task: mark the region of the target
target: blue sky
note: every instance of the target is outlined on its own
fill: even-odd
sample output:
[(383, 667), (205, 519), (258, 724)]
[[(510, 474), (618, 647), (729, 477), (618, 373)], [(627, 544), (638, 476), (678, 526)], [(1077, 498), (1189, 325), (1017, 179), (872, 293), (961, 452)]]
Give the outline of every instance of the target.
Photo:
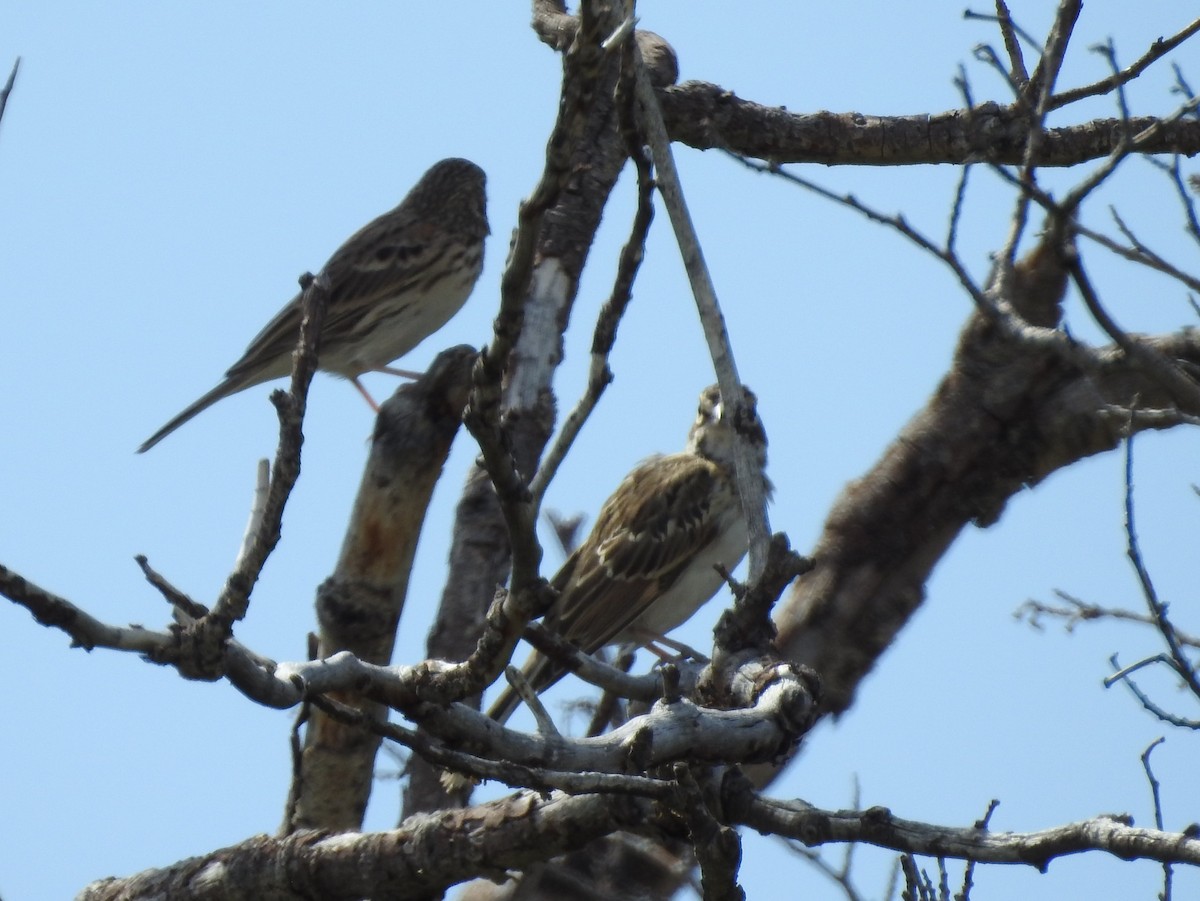
[[(132, 563), (138, 553), (193, 597), (210, 601), (233, 561), (248, 509), (256, 460), (273, 452), (276, 426), (265, 385), (219, 403), (143, 457), (132, 450), (167, 418), (214, 384), (259, 328), (352, 231), (399, 200), (428, 164), (448, 155), (471, 157), (488, 171), (491, 230), (485, 273), (465, 310), (404, 363), (420, 369), (445, 345), (487, 342), (516, 205), (535, 183), (557, 102), (559, 59), (528, 30), (528, 5), (466, 2), (451, 17), (432, 4), (14, 2), (0, 16), (0, 69), (24, 59), (0, 132), (0, 274), (6, 319), (0, 363), (0, 561), (111, 622), (163, 625), (169, 612)], [(1163, 731), (1122, 691), (1101, 688), (1110, 652), (1129, 662), (1158, 649), (1151, 635), (1107, 625), (1037, 633), (1011, 617), (1020, 602), (1060, 588), (1101, 604), (1139, 605), (1121, 530), (1121, 457), (1110, 454), (1081, 464), (1013, 500), (999, 526), (965, 533), (930, 581), (928, 602), (867, 682), (849, 715), (819, 728), (775, 794), (846, 808), (857, 777), (864, 805), (886, 804), (903, 817), (967, 826), (999, 797), (993, 828), (1023, 832), (1111, 811), (1153, 823), (1139, 753)], [(883, 228), (719, 156), (678, 148), (682, 179), (728, 320), (742, 376), (757, 392), (771, 442), (772, 524), (809, 549), (837, 492), (867, 468), (938, 382), (970, 305), (946, 271)], [(8, 652), (0, 656), (0, 802), (12, 827), (0, 865), (0, 892), (7, 901), (66, 897), (92, 879), (166, 864), (278, 827), (287, 786), (289, 714), (259, 709), (227, 685), (192, 684), (127, 654), (79, 651), (6, 603), (0, 612)], [(995, 32), (944, 4), (867, 2), (850, 14), (832, 6), (764, 1), (742, 16), (715, 2), (641, 4), (642, 22), (677, 47), (682, 77), (716, 82), (746, 97), (795, 110), (908, 114), (960, 107), (952, 79), (966, 63), (977, 100), (1005, 98), (1005, 88), (970, 53)], [(699, 389), (714, 380), (667, 219), (660, 214), (612, 363), (617, 378), (547, 497), (550, 507), (592, 515), (638, 458), (681, 447)], [(315, 588), (332, 568), (366, 453), (372, 417), (349, 385), (320, 376), (311, 395), (303, 473), (239, 639), (276, 660), (303, 656)], [(1142, 544), (1161, 591), (1185, 625), (1194, 601), (1199, 439), (1183, 432), (1139, 441), (1136, 468)], [(1046, 876), (1015, 867), (978, 869), (976, 897), (1150, 899), (1161, 885), (1158, 867), (1091, 856), (1054, 862)], [(1084, 221), (1110, 231), (1108, 203), (1167, 258), (1197, 270), (1176, 200), (1150, 166), (1134, 159), (1084, 210)], [(895, 171), (806, 167), (801, 172), (942, 235), (958, 171), (946, 166)], [(473, 452), (465, 434), (457, 442), (426, 523), (395, 659), (418, 660), (441, 583), (453, 506)], [(1087, 3), (1063, 80), (1077, 85), (1107, 74), (1088, 46), (1112, 35), (1124, 62), (1187, 22), (1176, 2)], [(594, 315), (608, 291), (635, 201), (627, 175), (609, 208), (585, 273), (556, 388), (565, 407), (582, 389)], [(1134, 270), (1085, 245), (1087, 264), (1118, 321), (1130, 330), (1159, 331), (1195, 323), (1184, 290), (1161, 276)], [(742, 880), (753, 899), (839, 896), (776, 841), (748, 835)], [(993, 176), (974, 174), (960, 248), (978, 277), (1006, 234), (1012, 197)], [(1155, 755), (1170, 829), (1200, 819), (1194, 738), (1173, 732)], [(1135, 113), (1169, 112), (1171, 71), (1160, 65), (1130, 90)], [(891, 855), (860, 853), (861, 890), (881, 894)], [(370, 829), (395, 823), (396, 784), (380, 782), (368, 817)], [(1044, 34), (1051, 4), (1023, 3), (1013, 10), (1028, 31)], [(1052, 125), (1115, 114), (1109, 99), (1060, 113)], [(718, 613), (714, 603), (678, 635), (701, 647)], [(1200, 83), (1200, 53), (1190, 45), (1173, 57)], [(1075, 335), (1096, 335), (1074, 299), (1067, 318)], [(1165, 680), (1148, 677), (1166, 704), (1186, 702)], [(1183, 873), (1177, 891), (1200, 890), (1196, 873)], [(383, 396), (395, 383), (378, 375), (367, 383)], [(1083, 173), (1047, 173), (1060, 189)]]

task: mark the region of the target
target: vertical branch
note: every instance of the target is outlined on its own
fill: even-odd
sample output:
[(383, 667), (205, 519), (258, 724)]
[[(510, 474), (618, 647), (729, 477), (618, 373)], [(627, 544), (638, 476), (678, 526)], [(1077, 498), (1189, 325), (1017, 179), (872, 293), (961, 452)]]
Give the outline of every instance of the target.
[(300, 280), (303, 289), (301, 326), (298, 345), (294, 355), (292, 379), (288, 393), (278, 389), (270, 396), (280, 419), (280, 437), (272, 470), (270, 487), (262, 519), (254, 540), (239, 560), (240, 565), (230, 575), (212, 611), (212, 618), (231, 624), (242, 619), (248, 608), (249, 595), (267, 559), (280, 538), (283, 511), (300, 472), (300, 454), (303, 441), (302, 427), (309, 387), (317, 368), (319, 344), (328, 305), (329, 287), (325, 276), (314, 277), (306, 273)]
[[(551, 0), (535, 0), (533, 29), (547, 44), (564, 52), (561, 97), (557, 119), (548, 140), (543, 178), (521, 211), (518, 233), (502, 285), (502, 317), (519, 310), (520, 325), (506, 325), (508, 357), (501, 357), (502, 341), (493, 341), (489, 364), (497, 368), (504, 383), (501, 422), (509, 448), (524, 478), (533, 472), (552, 430), (556, 411), (550, 381), (562, 358), (562, 334), (567, 326), (583, 268), (606, 203), (627, 157), (612, 93), (619, 76), (620, 60), (600, 49), (599, 35), (612, 32), (614, 14), (604, 9), (578, 17), (566, 15), (562, 4)], [(485, 614), (499, 584), (505, 584), (511, 566), (509, 537), (489, 474), (480, 466), (472, 468), (455, 515), (448, 577), (427, 644), (427, 657), (451, 660), (467, 660), (484, 631)], [(462, 804), (466, 792), (450, 796), (439, 782), (437, 771), (415, 758), (410, 764), (404, 799), (404, 814)], [(663, 43), (661, 81), (673, 80), (673, 57), (669, 48)]]
[[(1154, 810), (1156, 828), (1160, 831), (1164, 830), (1160, 787), (1160, 783), (1154, 775), (1150, 762), (1151, 754), (1156, 747), (1165, 742), (1165, 737), (1159, 737), (1146, 748), (1140, 756), (1146, 776), (1150, 786)], [(1157, 896), (1163, 901), (1171, 901), (1172, 897), (1173, 875), (1173, 867), (1169, 861), (1165, 861), (1163, 865), (1164, 883), (1163, 891)]]
[(654, 186), (649, 163), (635, 147), (631, 150), (638, 173), (638, 205), (629, 237), (621, 252), (617, 274), (610, 297), (601, 310), (594, 330), (587, 386), (584, 394), (564, 422), (558, 437), (530, 484), (535, 506), (539, 508), (546, 490), (586, 420), (590, 415), (613, 376), (608, 364), (609, 355), (615, 343), (617, 327), (632, 297), (633, 282), (644, 256), (645, 243), (653, 216), (653, 197)]
[(1022, 189), (1018, 196), (1008, 240), (998, 262), (999, 281), (1001, 285), (1006, 284), (1016, 257), (1018, 245), (1027, 225), (1029, 206), (1036, 189), (1036, 163), (1045, 135), (1045, 119), (1052, 106), (1053, 91), (1075, 24), (1082, 9), (1082, 0), (1062, 0), (1039, 62), (1028, 83), (1027, 101), (1033, 101), (1028, 133), (1021, 164), (1019, 182)]
[[(723, 399), (729, 405), (730, 399), (742, 397), (741, 385), (724, 319), (699, 241), (686, 204), (659, 103), (636, 42), (632, 50), (635, 69), (635, 86), (640, 122), (655, 164), (658, 184), (673, 227), (696, 302)], [(764, 571), (770, 532), (763, 481), (756, 472), (749, 440), (741, 436), (735, 460), (738, 487), (749, 535), (749, 581), (754, 582)]]
[(1020, 46), (1018, 33), (1012, 19), (1010, 10), (1004, 0), (996, 0), (997, 19), (1010, 61), (1011, 68), (1010, 72), (1012, 80), (1020, 89), (1024, 89), (1028, 84), (1029, 78)]
[[(432, 493), (458, 429), (470, 385), (470, 370), (477, 353), (470, 346), (457, 346), (442, 352), (420, 379), (404, 385), (382, 406), (374, 431), (371, 450), (334, 572), (318, 589), (316, 606), (320, 630), (315, 658), (322, 659), (347, 650), (362, 660), (383, 666), (390, 662), (416, 549)], [(302, 828), (359, 829), (371, 789), (379, 735), (333, 718), (320, 708), (310, 712), (300, 766), (294, 774), (294, 806), (283, 828), (286, 833)], [(379, 720), (387, 718), (384, 705), (349, 696), (333, 695), (333, 699), (361, 709), (366, 716)]]
[(300, 279), (302, 290), (300, 335), (294, 355), (290, 391), (276, 390), (270, 395), (280, 420), (280, 435), (269, 487), (257, 529), (251, 541), (244, 541), (234, 568), (211, 611), (178, 634), (178, 646), (163, 657), (165, 662), (173, 663), (189, 678), (213, 680), (224, 675), (223, 658), (234, 624), (244, 618), (248, 610), (250, 595), (267, 559), (280, 539), (283, 513), (300, 471), (300, 455), (303, 438), (302, 428), (308, 389), (317, 368), (319, 343), (328, 305), (329, 289), (326, 277), (305, 273)]
[(1172, 666), (1194, 696), (1200, 699), (1200, 681), (1194, 668), (1184, 653), (1173, 624), (1168, 616), (1167, 605), (1160, 600), (1142, 556), (1136, 528), (1133, 481), (1133, 455), (1134, 429), (1131, 421), (1126, 439), (1124, 501), (1125, 527), (1127, 542), (1127, 555), (1136, 572), (1144, 597), (1156, 627), (1167, 644)]

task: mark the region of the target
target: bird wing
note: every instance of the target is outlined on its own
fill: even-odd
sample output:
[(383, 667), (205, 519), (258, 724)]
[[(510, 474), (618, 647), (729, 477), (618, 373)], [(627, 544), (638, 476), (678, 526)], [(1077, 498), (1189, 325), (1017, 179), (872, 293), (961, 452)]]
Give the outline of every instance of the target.
[[(301, 304), (302, 294), (298, 294), (285, 305), (250, 342), (243, 354), (226, 372), (226, 380), (235, 380), (253, 375), (267, 363), (274, 363), (277, 370), (285, 360), (290, 362), (290, 354), (298, 345), (301, 317)], [(289, 369), (276, 373), (281, 376), (291, 369)]]
[(553, 583), (561, 591), (559, 602), (547, 617), (547, 625), (589, 654), (610, 643), (674, 583), (699, 550), (712, 541), (718, 529), (718, 510), (714, 509), (718, 483), (726, 477), (716, 464), (689, 452), (650, 459), (631, 471), (602, 510), (590, 535), (569, 559)]
[[(397, 209), (384, 214), (366, 225), (340, 246), (321, 271), (331, 287), (322, 334), (351, 336), (355, 332), (369, 334), (376, 324), (372, 320), (372, 311), (381, 309), (375, 301), (384, 296), (398, 294), (415, 286), (427, 272), (438, 244), (434, 239), (437, 226), (412, 221), (412, 215)], [(285, 363), (280, 376), (290, 371), (290, 355), (298, 343), (303, 292), (286, 304), (251, 341), (243, 355), (226, 373), (227, 378), (235, 379), (248, 374), (265, 360), (279, 360)]]

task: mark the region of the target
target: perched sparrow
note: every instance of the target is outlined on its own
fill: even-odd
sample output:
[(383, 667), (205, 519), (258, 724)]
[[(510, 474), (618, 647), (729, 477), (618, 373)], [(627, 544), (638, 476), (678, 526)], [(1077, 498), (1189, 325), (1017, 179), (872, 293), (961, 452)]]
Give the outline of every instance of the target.
[[(642, 645), (680, 626), (717, 592), (723, 581), (713, 565), (735, 568), (747, 551), (748, 538), (735, 481), (733, 455), (736, 438), (731, 411), (725, 411), (715, 384), (701, 393), (698, 413), (683, 453), (648, 458), (629, 473), (602, 508), (592, 531), (551, 581), (559, 596), (544, 618), (545, 625), (589, 655), (606, 645), (632, 642)], [(539, 692), (558, 681), (566, 673), (561, 666), (535, 651), (521, 670), (532, 688)], [(488, 714), (503, 723), (521, 701), (511, 687), (505, 689)], [(766, 435), (756, 414), (748, 426), (761, 474), (766, 462)], [(754, 411), (755, 397), (748, 389), (744, 390), (750, 410)], [(772, 488), (762, 473), (767, 494)]]
[[(445, 324), (463, 306), (482, 269), (484, 238), (489, 233), (485, 207), (485, 173), (470, 160), (445, 159), (430, 168), (397, 207), (367, 224), (338, 248), (322, 270), (329, 284), (329, 301), (319, 347), (319, 369), (350, 379), (371, 405), (375, 405), (357, 379), (365, 371), (389, 371), (386, 364), (405, 354)], [(297, 295), (267, 324), (217, 386), (189, 406), (140, 446), (141, 454), (216, 401), (247, 388), (289, 374), (301, 324), (301, 295)]]

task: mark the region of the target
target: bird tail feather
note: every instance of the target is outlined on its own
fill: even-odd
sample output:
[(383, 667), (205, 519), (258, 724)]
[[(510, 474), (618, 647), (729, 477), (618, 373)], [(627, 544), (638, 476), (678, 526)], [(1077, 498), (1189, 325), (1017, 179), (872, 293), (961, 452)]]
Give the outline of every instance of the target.
[(144, 453), (157, 444), (171, 433), (216, 402), (248, 386), (242, 382), (226, 379), (186, 408), (158, 430), (137, 449), (137, 453)]

